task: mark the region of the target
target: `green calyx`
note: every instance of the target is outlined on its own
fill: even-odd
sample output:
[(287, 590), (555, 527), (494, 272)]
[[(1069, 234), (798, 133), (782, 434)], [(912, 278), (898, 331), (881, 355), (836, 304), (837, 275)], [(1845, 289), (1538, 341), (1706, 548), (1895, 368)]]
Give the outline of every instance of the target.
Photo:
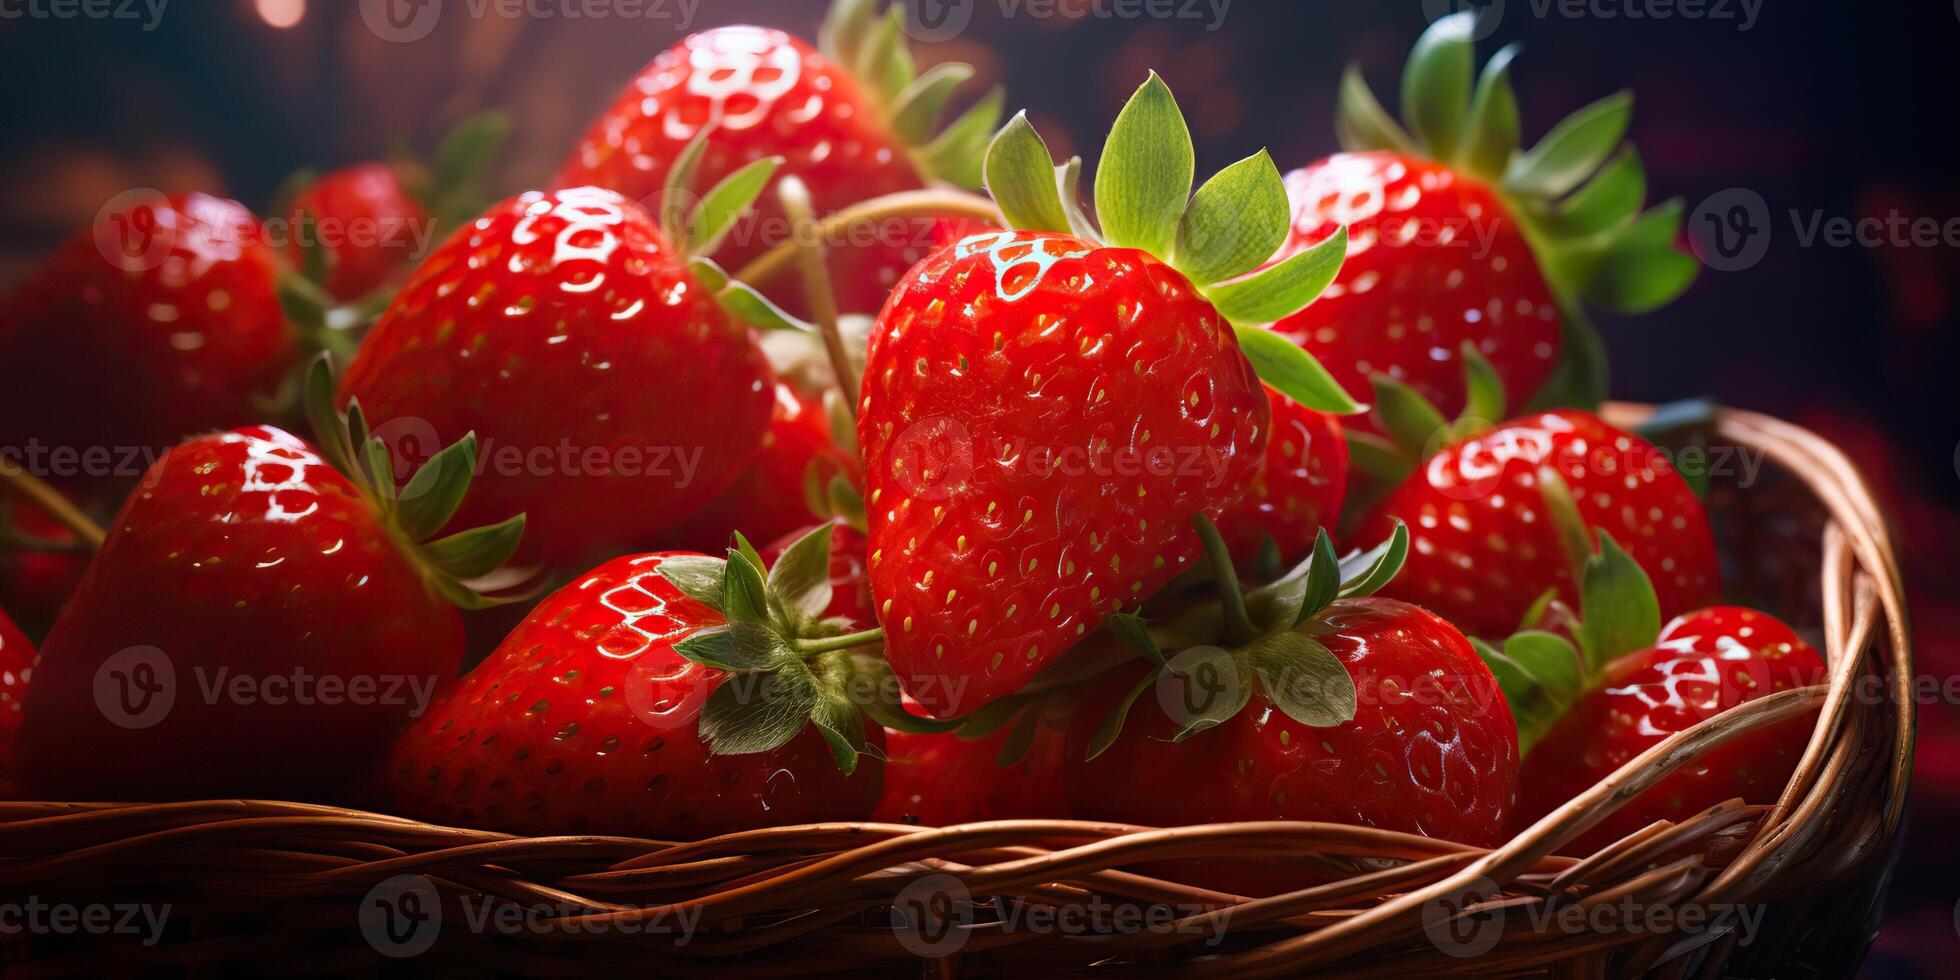
[(788, 313), (755, 288), (733, 277), (708, 256), (718, 249), (751, 209), (786, 161), (782, 156), (766, 157), (747, 164), (702, 193), (695, 192), (698, 167), (714, 129), (706, 126), (685, 146), (668, 171), (655, 214), (666, 241), (673, 245), (698, 281), (731, 317), (762, 330), (798, 330), (814, 333), (816, 328)]
[(1016, 229), (1067, 234), (1103, 244), (1148, 252), (1185, 274), (1234, 327), (1242, 350), (1266, 384), (1308, 407), (1336, 414), (1356, 414), (1362, 410), (1312, 355), (1264, 327), (1306, 307), (1332, 282), (1346, 257), (1346, 229), (1283, 261), (1266, 265), (1287, 241), (1292, 216), (1281, 175), (1266, 150), (1232, 165), (1193, 191), (1195, 152), (1186, 122), (1169, 87), (1153, 72), (1126, 105), (1111, 128), (1096, 175), (1093, 194), (1100, 227), (1083, 212), (1078, 195), (1081, 160), (1057, 166), (1047, 146), (1022, 112), (996, 135), (985, 157), (986, 184), (1008, 222)]
[(905, 11), (901, 4), (879, 12), (882, 0), (835, 0), (819, 32), (819, 48), (827, 57), (855, 75), (884, 120), (908, 151), (917, 170), (923, 177), (969, 188), (981, 186), (981, 160), (1003, 112), (1005, 92), (995, 88), (950, 123), (944, 122), (951, 97), (976, 73), (967, 63), (942, 63), (920, 72), (904, 41)]
[(1468, 11), (1437, 19), (1419, 39), (1405, 66), (1400, 93), (1406, 129), (1385, 111), (1357, 70), (1351, 66), (1341, 81), (1336, 130), (1343, 148), (1353, 152), (1384, 150), (1424, 155), (1487, 183), (1519, 223), (1564, 314), (1566, 358), (1535, 402), (1536, 407), (1595, 407), (1605, 398), (1608, 376), (1602, 345), (1582, 310), (1586, 304), (1621, 313), (1647, 313), (1674, 300), (1694, 281), (1699, 263), (1675, 247), (1684, 213), (1678, 198), (1643, 211), (1647, 182), (1637, 154), (1624, 140), (1633, 104), (1629, 92), (1613, 94), (1573, 113), (1528, 150), (1521, 148), (1518, 104), (1509, 76), (1517, 46), (1503, 48), (1476, 72), (1472, 36), (1477, 14)]
[(1320, 618), (1335, 600), (1370, 596), (1392, 581), (1406, 559), (1410, 539), (1406, 527), (1398, 523), (1390, 539), (1373, 549), (1339, 559), (1325, 530), (1318, 536), (1311, 556), (1271, 583), (1243, 591), (1222, 538), (1214, 524), (1201, 513), (1193, 520), (1215, 577), (1219, 601), (1195, 606), (1166, 624), (1153, 625), (1134, 613), (1109, 617), (1111, 631), (1156, 668), (1146, 673), (1103, 720), (1090, 743), (1088, 757), (1093, 759), (1115, 742), (1133, 705), (1145, 691), (1165, 682), (1184, 685), (1178, 697), (1189, 709), (1176, 742), (1228, 721), (1244, 708), (1257, 688), (1291, 719), (1309, 727), (1333, 727), (1354, 719), (1359, 699), (1350, 673), (1319, 638), (1329, 630)]
[(882, 644), (882, 629), (848, 633), (852, 624), (823, 616), (833, 596), (829, 575), (831, 526), (826, 523), (793, 543), (765, 573), (761, 557), (740, 533), (724, 559), (702, 556), (666, 558), (657, 573), (686, 595), (723, 615), (726, 623), (700, 631), (674, 648), (688, 660), (729, 673), (703, 707), (698, 730), (714, 754), (736, 755), (769, 752), (788, 744), (807, 724), (816, 725), (843, 773), (852, 773), (868, 748), (866, 719), (904, 731), (947, 731), (956, 724), (917, 718), (903, 711), (896, 680), (883, 657), (864, 649)]
[(1526, 615), (1519, 631), (1499, 645), (1474, 637), (1472, 643), (1495, 676), (1510, 705), (1518, 727), (1521, 754), (1530, 752), (1575, 702), (1605, 681), (1608, 664), (1627, 654), (1653, 646), (1662, 626), (1657, 595), (1646, 573), (1604, 530), (1588, 531), (1562, 478), (1548, 466), (1539, 472), (1549, 514), (1573, 562), (1575, 579), (1579, 584), (1580, 608), (1575, 615), (1557, 599), (1557, 590), (1549, 590)]
[(1345, 434), (1353, 466), (1385, 485), (1399, 484), (1415, 467), (1444, 449), (1488, 430), (1507, 417), (1507, 399), (1501, 378), (1472, 342), (1464, 341), (1458, 350), (1465, 372), (1466, 406), (1457, 419), (1449, 419), (1418, 391), (1380, 372), (1372, 377), (1375, 401), (1372, 413), (1381, 426), (1382, 435), (1350, 428)]
[(522, 513), (496, 524), (436, 537), (459, 510), (475, 473), (477, 443), (473, 432), (429, 458), (404, 485), (397, 482), (391, 448), (372, 432), (358, 401), (350, 401), (344, 414), (334, 408), (331, 356), (323, 352), (311, 364), (304, 387), (304, 406), (321, 455), (374, 504), (384, 526), (421, 573), (428, 588), (466, 611), (482, 609), (530, 598), (537, 589), (525, 587), (534, 579), (532, 571), (505, 568), (522, 540), (526, 519)]

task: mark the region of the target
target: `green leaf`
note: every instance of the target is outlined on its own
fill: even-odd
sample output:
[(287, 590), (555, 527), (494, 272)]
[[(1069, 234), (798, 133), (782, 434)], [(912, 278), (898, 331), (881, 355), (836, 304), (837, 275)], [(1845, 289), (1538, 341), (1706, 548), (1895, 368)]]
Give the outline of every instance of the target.
[(674, 645), (674, 650), (690, 661), (725, 671), (754, 671), (780, 665), (796, 656), (776, 631), (757, 623), (734, 622), (702, 630)]
[(1154, 665), (1161, 667), (1166, 664), (1166, 658), (1156, 641), (1150, 634), (1147, 622), (1140, 616), (1128, 613), (1116, 613), (1107, 617), (1107, 621), (1116, 635), (1139, 652)]
[(491, 111), (466, 118), (450, 131), (438, 146), (433, 158), (433, 185), (439, 195), (450, 200), (481, 196), (492, 164), (506, 142), (512, 129), (511, 120), (504, 113)]
[(1466, 340), (1459, 346), (1466, 377), (1466, 407), (1458, 425), (1454, 426), (1453, 438), (1460, 438), (1468, 435), (1461, 422), (1495, 423), (1506, 419), (1507, 398), (1502, 379), (1491, 364), (1476, 348), (1474, 342)]
[(986, 185), (1011, 227), (1022, 230), (1069, 233), (1072, 229), (1059, 193), (1055, 164), (1047, 146), (1022, 112), (1016, 115), (1001, 131), (989, 148), (985, 165)]
[(1342, 415), (1358, 414), (1364, 408), (1355, 402), (1317, 359), (1289, 339), (1261, 326), (1235, 326), (1234, 331), (1242, 351), (1264, 383), (1299, 404), (1323, 412)]
[(659, 202), (658, 221), (667, 242), (676, 244), (684, 242), (688, 227), (689, 211), (686, 205), (692, 198), (692, 190), (699, 165), (715, 127), (712, 123), (702, 127), (675, 158), (668, 171)]
[(1286, 241), (1291, 225), (1291, 214), (1283, 178), (1266, 150), (1226, 168), (1199, 188), (1180, 224), (1173, 264), (1195, 282), (1209, 284), (1239, 277), (1263, 265)]
[(1234, 652), (1211, 646), (1198, 646), (1186, 650), (1171, 658), (1162, 674), (1179, 685), (1175, 693), (1178, 710), (1174, 718), (1185, 727), (1172, 740), (1181, 742), (1196, 734), (1224, 723), (1237, 715), (1249, 702), (1253, 687), (1249, 664)]
[(1344, 71), (1340, 85), (1336, 117), (1337, 136), (1342, 149), (1351, 152), (1364, 152), (1374, 150), (1390, 150), (1400, 152), (1414, 152), (1415, 142), (1382, 106), (1366, 82), (1358, 66), (1350, 64)]
[(721, 609), (730, 621), (754, 622), (761, 623), (767, 620), (769, 609), (765, 584), (760, 562), (744, 554), (740, 548), (731, 548), (728, 555), (724, 585), (724, 594)]
[(1378, 374), (1373, 377), (1375, 400), (1375, 415), (1390, 438), (1404, 453), (1418, 460), (1428, 458), (1450, 435), (1450, 423), (1436, 407), (1412, 388), (1385, 375)]
[(819, 49), (838, 64), (848, 66), (856, 63), (860, 51), (876, 14), (878, 0), (834, 0), (819, 30)]
[(1601, 232), (1627, 221), (1640, 212), (1647, 190), (1644, 168), (1637, 152), (1629, 145), (1588, 182), (1554, 208), (1543, 221), (1547, 231), (1559, 238), (1577, 238)]
[(1056, 167), (1056, 181), (1063, 208), (1067, 215), (1070, 228), (1075, 235), (1087, 241), (1096, 242), (1102, 240), (1101, 232), (1082, 210), (1079, 186), (1083, 162), (1079, 155)]
[(1312, 303), (1336, 277), (1346, 257), (1348, 233), (1344, 226), (1327, 239), (1247, 278), (1203, 288), (1205, 294), (1228, 320), (1236, 325), (1263, 325), (1285, 319)]
[(1509, 705), (1518, 728), (1521, 757), (1533, 748), (1586, 690), (1578, 653), (1565, 639), (1551, 633), (1528, 631), (1509, 637), (1501, 651), (1480, 639), (1471, 642), (1494, 675)]
[(1411, 471), (1415, 460), (1392, 441), (1377, 434), (1348, 429), (1343, 433), (1349, 454), (1350, 465), (1353, 469), (1386, 486), (1398, 485)]
[(1518, 103), (1509, 76), (1509, 68), (1518, 51), (1517, 45), (1509, 45), (1499, 51), (1484, 65), (1471, 106), (1468, 127), (1459, 161), (1471, 173), (1488, 180), (1500, 179), (1519, 145), (1521, 125)]
[(996, 87), (948, 126), (930, 143), (914, 152), (914, 159), (924, 174), (963, 187), (979, 187), (983, 181), (983, 165), (988, 147), (1005, 108), (1005, 91)]
[(1398, 520), (1389, 539), (1369, 551), (1354, 554), (1342, 560), (1340, 567), (1342, 583), (1339, 598), (1354, 598), (1372, 595), (1393, 580), (1400, 571), (1406, 559), (1409, 545), (1409, 534), (1406, 524)]
[(1096, 205), (1107, 240), (1116, 246), (1136, 248), (1162, 258), (1172, 253), (1181, 220), (1190, 201), (1195, 169), (1195, 152), (1187, 126), (1172, 93), (1154, 70), (1119, 114), (1106, 141), (1095, 184)]
[(1159, 676), (1158, 671), (1146, 671), (1132, 686), (1126, 694), (1102, 720), (1092, 738), (1086, 751), (1085, 760), (1094, 760), (1114, 744), (1120, 734), (1128, 713), (1141, 695), (1155, 685)]
[(705, 194), (690, 216), (682, 247), (684, 253), (691, 256), (711, 254), (716, 251), (741, 217), (747, 212), (786, 160), (778, 156), (757, 160), (729, 175)]
[(1041, 712), (1036, 709), (1031, 709), (1019, 715), (996, 757), (996, 766), (1003, 769), (1017, 765), (1024, 759), (1031, 747), (1041, 721)]
[(973, 67), (964, 63), (950, 62), (933, 66), (909, 84), (893, 103), (894, 127), (900, 139), (909, 145), (922, 144), (933, 134), (953, 93), (975, 74)]
[(457, 442), (436, 453), (416, 471), (401, 492), (396, 523), (409, 541), (422, 542), (448, 524), (462, 503), (475, 474), (477, 443), (475, 432), (470, 432)]
[(374, 492), (374, 501), (386, 519), (393, 520), (396, 512), (399, 489), (394, 472), (392, 451), (380, 436), (370, 436), (361, 445), (363, 466)]
[(820, 618), (831, 602), (833, 591), (830, 575), (830, 560), (833, 525), (826, 523), (813, 529), (784, 550), (768, 573), (767, 587), (785, 607), (806, 621)]
[(847, 525), (862, 532), (867, 528), (867, 516), (864, 499), (856, 487), (846, 478), (840, 475), (832, 478), (828, 488), (827, 498), (830, 513)]
[(1505, 189), (1524, 196), (1559, 197), (1569, 192), (1597, 170), (1616, 151), (1625, 135), (1631, 115), (1632, 97), (1630, 93), (1620, 92), (1593, 103), (1563, 120), (1532, 149), (1513, 160), (1503, 182)]
[(1561, 474), (1550, 465), (1541, 465), (1536, 475), (1548, 520), (1566, 552), (1571, 573), (1575, 582), (1582, 580), (1593, 555), (1592, 539), (1586, 522), (1568, 485)]
[(852, 66), (854, 75), (875, 92), (880, 103), (889, 106), (914, 75), (910, 56), (903, 42), (904, 10), (893, 6), (872, 27)]
[(1267, 694), (1285, 715), (1304, 725), (1321, 728), (1337, 726), (1353, 719), (1358, 705), (1357, 691), (1349, 671), (1322, 643), (1302, 633), (1287, 631), (1262, 637), (1248, 648), (1250, 660)]
[(1472, 37), (1476, 22), (1475, 13), (1467, 11), (1436, 19), (1418, 40), (1406, 63), (1402, 83), (1402, 109), (1411, 131), (1433, 158), (1444, 160), (1454, 159), (1468, 112), (1474, 60)]
[(860, 757), (868, 749), (863, 715), (843, 696), (834, 692), (819, 692), (808, 718), (813, 722), (831, 750), (839, 770), (847, 776), (854, 773)]
[(781, 747), (795, 737), (809, 720), (820, 696), (809, 670), (798, 663), (781, 671), (740, 673), (728, 676), (712, 691), (701, 713), (698, 730), (713, 754), (736, 755), (769, 752)]
[(1582, 590), (1580, 638), (1590, 670), (1596, 672), (1616, 657), (1653, 646), (1662, 625), (1656, 593), (1644, 570), (1602, 529), (1598, 533), (1599, 550), (1587, 564)]
[(688, 269), (708, 292), (718, 293), (728, 287), (731, 281), (729, 273), (713, 260), (704, 256), (695, 256), (688, 261)]
[(496, 524), (465, 530), (424, 545), (422, 550), (437, 568), (451, 577), (461, 580), (480, 578), (502, 567), (518, 551), (526, 526), (526, 515), (519, 514)]
[(1612, 311), (1629, 315), (1648, 313), (1667, 305), (1684, 293), (1698, 276), (1701, 266), (1693, 257), (1671, 249), (1610, 254), (1585, 293), (1586, 300)]
[[(853, 690), (868, 690), (872, 696), (862, 700), (862, 710), (875, 722), (891, 730), (914, 734), (941, 734), (960, 731), (976, 716), (941, 720), (913, 714), (904, 709), (900, 686), (888, 663), (881, 654), (852, 653), (849, 660), (852, 684), (863, 684)], [(1001, 705), (1018, 708), (1018, 702), (1010, 698), (990, 703), (989, 708)]]
[(736, 319), (762, 330), (783, 330), (815, 333), (817, 328), (787, 312), (753, 287), (739, 281), (729, 280), (716, 294), (717, 301), (724, 310)]
[(1323, 527), (1317, 536), (1307, 578), (1308, 588), (1305, 594), (1305, 601), (1295, 619), (1295, 624), (1307, 618), (1317, 615), (1339, 595), (1342, 583), (1338, 558), (1331, 539)]
[(1338, 559), (1326, 531), (1322, 529), (1317, 536), (1311, 556), (1278, 579), (1247, 594), (1246, 603), (1249, 614), (1265, 634), (1288, 631), (1325, 608), (1338, 594), (1341, 578)]
[(725, 577), (727, 564), (724, 560), (705, 556), (677, 556), (663, 559), (657, 569), (658, 574), (686, 596), (719, 612), (722, 608), (726, 585)]
[(334, 407), (334, 375), (331, 356), (322, 350), (309, 364), (303, 387), (302, 400), (305, 414), (315, 437), (316, 444), (326, 461), (342, 474), (351, 478), (355, 471), (351, 456), (351, 446), (348, 439), (346, 421)]

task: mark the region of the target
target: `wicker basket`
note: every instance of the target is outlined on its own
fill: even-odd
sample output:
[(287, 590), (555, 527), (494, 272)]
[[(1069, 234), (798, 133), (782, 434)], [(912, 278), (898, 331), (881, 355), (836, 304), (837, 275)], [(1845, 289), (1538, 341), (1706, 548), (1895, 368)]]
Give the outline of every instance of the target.
[[(940, 976), (1123, 970), (1244, 976), (1290, 974), (1849, 975), (1869, 944), (1903, 812), (1914, 732), (1908, 631), (1893, 543), (1868, 491), (1841, 452), (1808, 432), (1753, 413), (1725, 412), (1715, 428), (1715, 442), (1760, 452), (1768, 462), (1752, 487), (1716, 487), (1710, 500), (1727, 553), (1749, 559), (1729, 570), (1733, 589), (1821, 640), (1831, 666), (1829, 685), (1784, 692), (1740, 707), (1666, 741), (1499, 849), (1487, 851), (1409, 835), (1313, 823), (1262, 823), (1159, 829), (1074, 821), (1006, 821), (939, 829), (861, 823), (777, 828), (688, 843), (593, 837), (526, 839), (331, 808), (249, 800), (139, 805), (0, 803), (0, 901), (33, 901), (96, 915), (97, 928), (0, 936), (0, 958), (37, 970), (213, 964), (322, 971), (367, 968), (400, 957), (413, 967), (560, 974), (627, 970), (720, 974), (927, 973)], [(1729, 737), (1814, 710), (1819, 721), (1796, 774), (1774, 806), (1725, 805), (1680, 825), (1656, 824), (1583, 860), (1553, 853), (1617, 805)], [(1298, 892), (1253, 900), (1165, 878), (1181, 859), (1271, 858), (1285, 854), (1318, 871)], [(1631, 425), (1647, 410), (1616, 404), (1612, 419)], [(142, 924), (168, 904), (167, 926), (153, 935)]]

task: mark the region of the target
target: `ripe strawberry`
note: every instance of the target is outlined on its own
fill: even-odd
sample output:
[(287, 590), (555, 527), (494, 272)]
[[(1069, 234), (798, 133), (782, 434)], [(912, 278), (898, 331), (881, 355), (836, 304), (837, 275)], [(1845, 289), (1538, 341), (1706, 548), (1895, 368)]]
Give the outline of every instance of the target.
[(29, 449), (32, 443), (75, 449), (167, 446), (187, 434), (245, 422), (259, 414), (253, 400), (278, 388), (297, 356), (297, 336), (282, 313), (277, 291), (278, 261), (256, 217), (235, 201), (194, 193), (169, 196), (143, 195), (111, 203), (91, 230), (76, 234), (30, 280), (0, 304), (0, 448)]
[(88, 563), (86, 550), (73, 531), (31, 500), (0, 495), (0, 602), (12, 611), (18, 623), (26, 624), (28, 629), (43, 630), (51, 624), (79, 581)]
[[(413, 274), (366, 339), (342, 382), (341, 398), (357, 397), (379, 416), (400, 420), (390, 439), (398, 458), (413, 459), (411, 442), (471, 430), (483, 437), (486, 469), (461, 521), (517, 511), (529, 513), (538, 558), (554, 563), (644, 539), (677, 522), (721, 492), (755, 450), (768, 425), (772, 397), (768, 366), (750, 331), (717, 305), (726, 292), (718, 271), (690, 260), (640, 208), (610, 191), (584, 188), (512, 197), (454, 235)], [(740, 201), (713, 214), (697, 212), (691, 234), (712, 238), (742, 210)], [(767, 162), (732, 180), (767, 173)]]
[(1272, 557), (1276, 568), (1303, 558), (1321, 528), (1335, 525), (1347, 492), (1349, 455), (1341, 423), (1336, 416), (1307, 408), (1268, 388), (1267, 392), (1272, 414), (1271, 433), (1264, 460), (1254, 475), (1245, 500), (1226, 512), (1218, 522), (1236, 560), (1243, 565)]
[(306, 226), (321, 249), (325, 278), (321, 284), (334, 299), (353, 302), (388, 283), (416, 257), (414, 248), (431, 220), (423, 205), (404, 189), (395, 171), (384, 163), (366, 163), (327, 173), (300, 191), (292, 200), (286, 214), (296, 232), (286, 251), (295, 267), (304, 268), (309, 256), (297, 229)]
[[(764, 581), (757, 558), (744, 544), (724, 562), (698, 555), (660, 553), (613, 559), (546, 599), (483, 666), (401, 738), (390, 765), (391, 792), (400, 813), (530, 834), (592, 833), (688, 839), (768, 825), (866, 818), (879, 794), (883, 738), (874, 726), (868, 733), (847, 692), (876, 663), (842, 649), (852, 640), (816, 618), (832, 599), (826, 579), (830, 534), (820, 529), (784, 553)], [(753, 708), (763, 698), (782, 701), (781, 710), (765, 712)]]
[(989, 820), (1016, 819), (1065, 819), (1070, 816), (1065, 781), (1067, 735), (1072, 699), (1065, 695), (1046, 699), (1024, 708), (1020, 721), (971, 738), (956, 732), (916, 733), (886, 730), (887, 752), (883, 792), (871, 817), (876, 821), (938, 827)]
[(1621, 146), (1631, 108), (1631, 96), (1620, 93), (1580, 110), (1529, 151), (1519, 153), (1519, 115), (1508, 72), (1516, 49), (1507, 48), (1489, 61), (1472, 92), (1472, 13), (1437, 19), (1414, 48), (1402, 83), (1407, 132), (1383, 110), (1356, 71), (1344, 78), (1337, 127), (1345, 150), (1286, 177), (1294, 212), (1289, 250), (1317, 245), (1339, 225), (1349, 226), (1348, 261), (1320, 301), (1274, 327), (1320, 358), (1352, 395), (1366, 397), (1373, 374), (1387, 374), (1453, 414), (1466, 404), (1458, 351), (1469, 342), (1494, 366), (1511, 403), (1596, 405), (1605, 393), (1605, 369), (1597, 340), (1580, 311), (1580, 301), (1624, 312), (1647, 312), (1673, 299), (1691, 283), (1699, 264), (1672, 247), (1682, 216), (1678, 201), (1639, 215), (1646, 184), (1636, 154)]
[(1266, 451), (1271, 415), (1250, 355), (1275, 386), (1322, 409), (1351, 410), (1352, 404), (1298, 348), (1249, 324), (1306, 303), (1332, 272), (1340, 241), (1246, 280), (1232, 281), (1264, 262), (1285, 231), (1277, 172), (1263, 153), (1231, 168), (1191, 197), (1190, 137), (1168, 88), (1153, 75), (1120, 116), (1104, 154), (1096, 193), (1107, 228), (1106, 242), (1067, 204), (1048, 151), (1023, 116), (1008, 125), (988, 154), (989, 186), (1017, 231), (970, 237), (913, 268), (882, 312), (872, 334), (857, 424), (866, 477), (872, 580), (891, 662), (910, 696), (939, 718), (967, 713), (1017, 689), (1121, 606), (1141, 603), (1190, 565), (1199, 547), (1187, 524), (1195, 514), (1220, 515), (1239, 501)]
[(16, 784), (16, 740), (23, 716), (22, 706), (39, 657), (31, 643), (9, 618), (4, 610), (0, 610), (0, 800), (13, 799), (19, 795)]
[[(1569, 708), (1527, 758), (1520, 819), (1533, 821), (1590, 787), (1660, 741), (1731, 708), (1772, 693), (1826, 681), (1822, 657), (1784, 624), (1767, 614), (1735, 607), (1714, 607), (1689, 613), (1668, 624), (1651, 646), (1608, 663), (1585, 696)], [(1697, 759), (1636, 798), (1569, 846), (1574, 853), (1590, 853), (1657, 820), (1681, 821), (1735, 797), (1757, 805), (1776, 802), (1807, 745), (1816, 717), (1805, 715), (1738, 739)]]
[[(351, 774), (383, 753), (397, 731), (457, 669), (464, 637), (455, 603), (488, 602), (456, 580), (490, 573), (516, 546), (523, 519), (425, 544), (417, 543), (445, 522), (467, 488), (475, 450), (469, 438), (446, 451), (398, 497), (379, 441), (369, 439), (357, 408), (320, 450), (276, 428), (255, 427), (192, 439), (164, 455), (118, 515), (83, 581), (47, 639), (19, 738), (22, 780), (33, 792), (55, 799), (176, 799), (233, 796), (335, 800), (344, 797)], [(316, 369), (314, 416), (331, 426), (330, 380)], [(356, 444), (370, 468), (354, 465)]]
[[(1404, 602), (1367, 596), (1394, 572), (1408, 539), (1400, 533), (1384, 551), (1350, 561), (1345, 575), (1323, 536), (1307, 566), (1244, 598), (1243, 611), (1213, 609), (1169, 624), (1168, 634), (1190, 648), (1167, 659), (1155, 650), (1158, 631), (1138, 640), (1159, 667), (1141, 663), (1112, 676), (1085, 701), (1071, 728), (1067, 784), (1076, 815), (1160, 826), (1254, 820), (1309, 820), (1378, 827), (1486, 846), (1505, 839), (1518, 785), (1517, 729), (1497, 684), (1462, 633), (1439, 616)], [(1209, 644), (1222, 617), (1225, 649)], [(1229, 597), (1239, 588), (1227, 569), (1222, 589)]]
[[(1000, 117), (1001, 97), (993, 93), (941, 132), (939, 123), (949, 97), (973, 69), (959, 64), (938, 65), (919, 78), (901, 37), (902, 8), (876, 17), (877, 0), (838, 0), (826, 21), (820, 50), (780, 31), (748, 26), (725, 27), (690, 36), (649, 63), (595, 122), (557, 175), (556, 186), (602, 185), (646, 204), (658, 197), (691, 140), (706, 137), (697, 173), (713, 182), (752, 161), (775, 155), (786, 159), (781, 174), (807, 183), (818, 217), (868, 199), (924, 188), (930, 179), (972, 186), (979, 184), (979, 162)], [(901, 275), (941, 242), (938, 222), (888, 222), (832, 242), (831, 266), (844, 312), (874, 313)], [(754, 222), (713, 255), (732, 268), (789, 239), (784, 212), (773, 193), (765, 194)], [(792, 275), (769, 289), (792, 309), (806, 309)]]
[[(1520, 418), (1444, 444), (1381, 503), (1354, 536), (1361, 543), (1383, 540), (1397, 521), (1408, 524), (1415, 542), (1406, 568), (1385, 593), (1430, 607), (1475, 636), (1506, 637), (1550, 589), (1569, 604), (1579, 597), (1569, 541), (1590, 539), (1589, 527), (1609, 531), (1656, 582), (1663, 615), (1675, 615), (1708, 603), (1720, 594), (1720, 573), (1711, 529), (1702, 504), (1660, 451), (1639, 437), (1612, 427), (1590, 413), (1563, 410)], [(1571, 504), (1549, 509), (1543, 475), (1548, 469), (1561, 479)], [(1565, 516), (1566, 507), (1576, 508), (1576, 519)]]

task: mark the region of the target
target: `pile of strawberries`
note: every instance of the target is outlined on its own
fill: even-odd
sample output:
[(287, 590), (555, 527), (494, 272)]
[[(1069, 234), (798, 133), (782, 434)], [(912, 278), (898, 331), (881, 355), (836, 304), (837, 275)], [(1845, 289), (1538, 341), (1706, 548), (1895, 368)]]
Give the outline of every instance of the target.
[[(31, 620), (61, 606), (39, 654), (0, 617), (0, 777), (14, 797), (56, 799), (294, 798), (357, 805), (436, 822), (538, 835), (600, 833), (675, 840), (798, 822), (1073, 817), (1152, 825), (1276, 819), (1330, 821), (1494, 846), (1672, 734), (1752, 698), (1818, 680), (1820, 656), (1770, 614), (1721, 605), (1720, 563), (1698, 491), (1648, 439), (1601, 420), (1606, 368), (1584, 310), (1650, 311), (1686, 289), (1697, 265), (1677, 250), (1679, 203), (1648, 209), (1624, 94), (1588, 106), (1524, 149), (1508, 49), (1476, 69), (1467, 14), (1437, 21), (1411, 54), (1397, 122), (1350, 72), (1336, 125), (1346, 151), (1284, 175), (1263, 151), (1195, 186), (1192, 142), (1169, 86), (1151, 75), (1113, 123), (1084, 207), (1081, 160), (1057, 162), (1023, 114), (1003, 125), (999, 92), (942, 126), (968, 67), (915, 68), (897, 19), (872, 0), (839, 0), (816, 47), (772, 29), (731, 26), (688, 37), (633, 79), (542, 190), (476, 205), (495, 122), (468, 125), (423, 169), (374, 164), (300, 181), (273, 211), (299, 225), (442, 221), (448, 238), (417, 264), (386, 247), (273, 248), (245, 206), (196, 193), (122, 201), (0, 306), (0, 448), (176, 445), (132, 480), (11, 477), (0, 598)], [(1577, 845), (1586, 847), (1732, 799), (1773, 802), (1808, 736), (1802, 719), (1731, 744), (1636, 798)], [(122, 499), (100, 545), (55, 490), (87, 506)]]

